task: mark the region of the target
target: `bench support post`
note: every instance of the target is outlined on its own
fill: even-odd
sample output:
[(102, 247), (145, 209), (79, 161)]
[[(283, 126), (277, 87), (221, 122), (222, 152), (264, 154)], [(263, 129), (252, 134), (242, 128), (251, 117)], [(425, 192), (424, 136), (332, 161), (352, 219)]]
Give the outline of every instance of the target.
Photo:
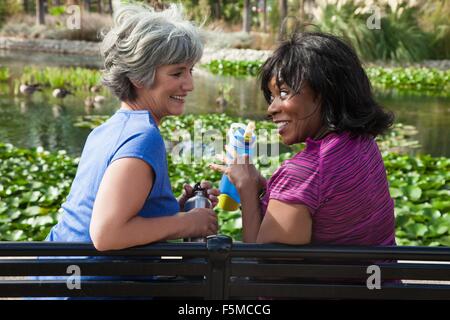
[(228, 272), (229, 256), (232, 246), (232, 240), (230, 237), (222, 235), (207, 236), (207, 244), (206, 244), (209, 255), (209, 285), (207, 299), (216, 300), (228, 299), (228, 294), (225, 289), (225, 285), (227, 281)]

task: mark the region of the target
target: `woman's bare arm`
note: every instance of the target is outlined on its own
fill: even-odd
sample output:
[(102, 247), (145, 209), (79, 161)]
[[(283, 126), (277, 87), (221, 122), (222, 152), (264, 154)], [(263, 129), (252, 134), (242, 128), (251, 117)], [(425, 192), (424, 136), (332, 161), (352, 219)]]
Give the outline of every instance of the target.
[(167, 217), (144, 218), (136, 215), (141, 209), (152, 188), (155, 176), (153, 170), (145, 161), (135, 158), (123, 158), (113, 162), (106, 171), (99, 188), (94, 205), (90, 229), (90, 234), (95, 247), (99, 250), (108, 250), (119, 249), (146, 244), (157, 241), (195, 236), (204, 236), (215, 233), (217, 229), (217, 221), (213, 211), (209, 209), (195, 209), (186, 214), (179, 214)]

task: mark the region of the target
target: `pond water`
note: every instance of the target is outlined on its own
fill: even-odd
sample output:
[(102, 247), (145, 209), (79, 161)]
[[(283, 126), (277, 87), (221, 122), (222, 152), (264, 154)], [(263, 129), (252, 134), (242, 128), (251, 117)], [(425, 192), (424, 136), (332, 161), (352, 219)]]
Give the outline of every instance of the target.
[[(0, 142), (8, 142), (20, 147), (33, 147), (40, 146), (50, 150), (64, 149), (70, 154), (76, 156), (80, 155), (85, 139), (91, 130), (72, 126), (77, 117), (86, 114), (113, 114), (119, 105), (118, 100), (109, 96), (99, 109), (85, 109), (83, 97), (67, 96), (62, 102), (52, 97), (49, 92), (37, 93), (30, 97), (11, 95), (12, 87), (5, 83), (0, 88)], [(194, 73), (195, 89), (187, 99), (186, 113), (224, 113), (246, 117), (258, 120), (264, 118), (267, 107), (255, 78), (242, 79), (213, 75), (199, 67)], [(378, 101), (388, 109), (394, 111), (397, 122), (413, 125), (418, 129), (417, 139), (422, 147), (411, 153), (425, 153), (433, 155), (450, 157), (449, 137), (450, 133), (450, 98), (394, 96), (383, 94), (377, 96)], [(101, 61), (95, 57), (85, 57), (0, 51), (0, 65), (6, 65), (13, 69), (13, 73), (20, 74), (20, 70), (26, 65), (51, 66), (78, 66), (96, 68), (101, 67)], [(216, 102), (220, 89), (225, 89), (227, 106), (219, 106)]]

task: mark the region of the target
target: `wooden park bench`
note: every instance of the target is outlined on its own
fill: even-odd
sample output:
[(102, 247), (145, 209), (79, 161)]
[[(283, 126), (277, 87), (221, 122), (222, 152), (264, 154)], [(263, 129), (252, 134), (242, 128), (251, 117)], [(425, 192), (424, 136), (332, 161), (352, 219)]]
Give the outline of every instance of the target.
[[(415, 299), (450, 300), (450, 247), (399, 247), (321, 246), (306, 245), (298, 246), (271, 244), (250, 244), (234, 242), (227, 236), (209, 236), (206, 243), (159, 243), (117, 251), (99, 252), (91, 244), (79, 243), (32, 242), (0, 242), (0, 298), (25, 297), (113, 297), (128, 298), (151, 297), (155, 299), (252, 299), (264, 297), (275, 299)], [(66, 276), (58, 280), (48, 280), (36, 276)], [(113, 276), (118, 278), (93, 279), (85, 276)], [(146, 277), (152, 280), (133, 279), (135, 276)]]

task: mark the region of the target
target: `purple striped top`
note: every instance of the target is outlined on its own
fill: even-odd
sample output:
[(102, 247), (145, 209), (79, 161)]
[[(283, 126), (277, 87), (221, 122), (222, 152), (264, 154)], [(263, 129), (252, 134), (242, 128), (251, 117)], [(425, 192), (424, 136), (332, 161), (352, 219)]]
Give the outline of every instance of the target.
[(320, 140), (306, 139), (306, 148), (282, 164), (268, 181), (266, 193), (262, 201), (262, 209), (265, 214), (269, 199), (275, 199), (294, 204), (302, 204), (309, 208), (312, 219), (312, 244), (357, 245), (395, 245), (395, 229), (394, 202), (390, 196), (385, 168), (380, 152), (374, 138), (365, 136), (351, 137), (348, 131), (340, 134), (334, 133), (329, 134)]

